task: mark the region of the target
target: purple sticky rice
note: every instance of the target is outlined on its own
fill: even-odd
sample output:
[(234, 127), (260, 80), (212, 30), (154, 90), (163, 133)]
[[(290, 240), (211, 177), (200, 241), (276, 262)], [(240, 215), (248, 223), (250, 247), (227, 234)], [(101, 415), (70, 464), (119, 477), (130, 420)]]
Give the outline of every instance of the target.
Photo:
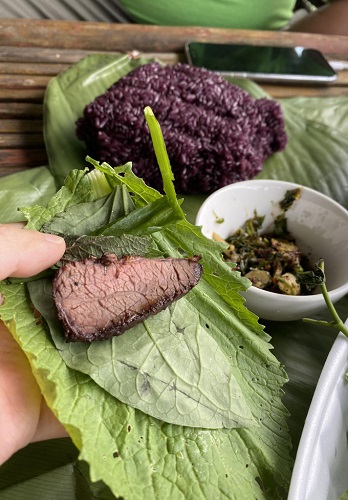
[(144, 107), (150, 106), (160, 124), (175, 179), (175, 188), (179, 194), (210, 193), (228, 184), (253, 178), (260, 171), (265, 160), (273, 153), (284, 149), (287, 141), (280, 104), (270, 99), (255, 99), (242, 89), (228, 82), (217, 74), (202, 68), (181, 64), (163, 66), (154, 62), (139, 67), (120, 79), (103, 94), (85, 107), (83, 115), (77, 122), (77, 137), (86, 143), (89, 156), (117, 167), (131, 160), (134, 173), (149, 185), (161, 191), (162, 181), (144, 115)]

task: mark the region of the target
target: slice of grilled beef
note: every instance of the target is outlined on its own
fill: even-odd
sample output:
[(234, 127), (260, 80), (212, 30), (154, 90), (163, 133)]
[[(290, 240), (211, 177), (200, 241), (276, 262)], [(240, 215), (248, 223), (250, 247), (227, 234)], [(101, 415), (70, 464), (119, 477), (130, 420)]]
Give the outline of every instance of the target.
[(108, 339), (115, 335), (119, 335), (152, 314), (156, 314), (174, 301), (189, 292), (198, 282), (202, 273), (202, 267), (198, 262), (200, 258), (196, 256), (189, 258), (158, 258), (126, 257), (119, 259), (113, 254), (105, 254), (101, 259), (91, 258), (80, 261), (69, 262), (57, 271), (53, 283), (53, 294), (59, 319), (63, 322), (66, 339), (73, 341), (91, 341)]

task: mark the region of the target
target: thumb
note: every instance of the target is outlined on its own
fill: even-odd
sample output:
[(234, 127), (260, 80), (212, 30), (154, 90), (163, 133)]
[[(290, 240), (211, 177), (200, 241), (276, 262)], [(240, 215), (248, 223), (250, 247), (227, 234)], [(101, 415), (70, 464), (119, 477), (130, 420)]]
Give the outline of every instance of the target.
[(62, 256), (65, 250), (65, 243), (63, 238), (54, 235), (42, 233), (32, 230), (25, 230), (20, 224), (0, 224), (0, 280), (4, 279), (11, 276), (16, 277), (26, 277), (34, 275), (46, 269), (58, 261)]

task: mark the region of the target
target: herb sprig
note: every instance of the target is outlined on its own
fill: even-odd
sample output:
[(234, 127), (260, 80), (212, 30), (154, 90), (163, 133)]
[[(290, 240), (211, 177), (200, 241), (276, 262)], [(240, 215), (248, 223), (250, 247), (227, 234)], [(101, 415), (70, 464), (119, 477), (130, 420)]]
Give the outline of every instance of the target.
[[(314, 324), (318, 324), (323, 326), (335, 328), (336, 330), (341, 331), (348, 339), (348, 329), (343, 322), (339, 316), (332, 302), (327, 289), (326, 284), (324, 279), (319, 285), (326, 304), (332, 317), (332, 321), (317, 320), (310, 318), (303, 318), (303, 321), (309, 323)], [(317, 269), (321, 271), (325, 278), (324, 267), (324, 262), (321, 258), (316, 264)]]

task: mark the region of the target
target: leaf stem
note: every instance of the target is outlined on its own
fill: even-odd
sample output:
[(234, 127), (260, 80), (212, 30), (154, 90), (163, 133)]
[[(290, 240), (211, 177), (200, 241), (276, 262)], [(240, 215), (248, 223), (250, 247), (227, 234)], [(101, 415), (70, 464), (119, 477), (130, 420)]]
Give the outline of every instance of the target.
[(184, 218), (184, 214), (178, 202), (174, 185), (174, 176), (171, 167), (164, 139), (160, 125), (155, 116), (151, 108), (147, 106), (144, 111), (145, 117), (150, 133), (155, 153), (163, 181), (163, 187), (165, 192), (174, 211), (182, 218)]
[[(309, 318), (303, 318), (303, 321), (308, 323), (321, 325), (324, 326), (332, 327), (340, 331), (348, 338), (348, 328), (344, 324), (337, 312), (331, 300), (324, 281), (320, 286), (323, 297), (333, 319), (333, 321), (326, 321), (316, 320)], [(324, 274), (324, 262), (323, 259), (317, 264)]]

